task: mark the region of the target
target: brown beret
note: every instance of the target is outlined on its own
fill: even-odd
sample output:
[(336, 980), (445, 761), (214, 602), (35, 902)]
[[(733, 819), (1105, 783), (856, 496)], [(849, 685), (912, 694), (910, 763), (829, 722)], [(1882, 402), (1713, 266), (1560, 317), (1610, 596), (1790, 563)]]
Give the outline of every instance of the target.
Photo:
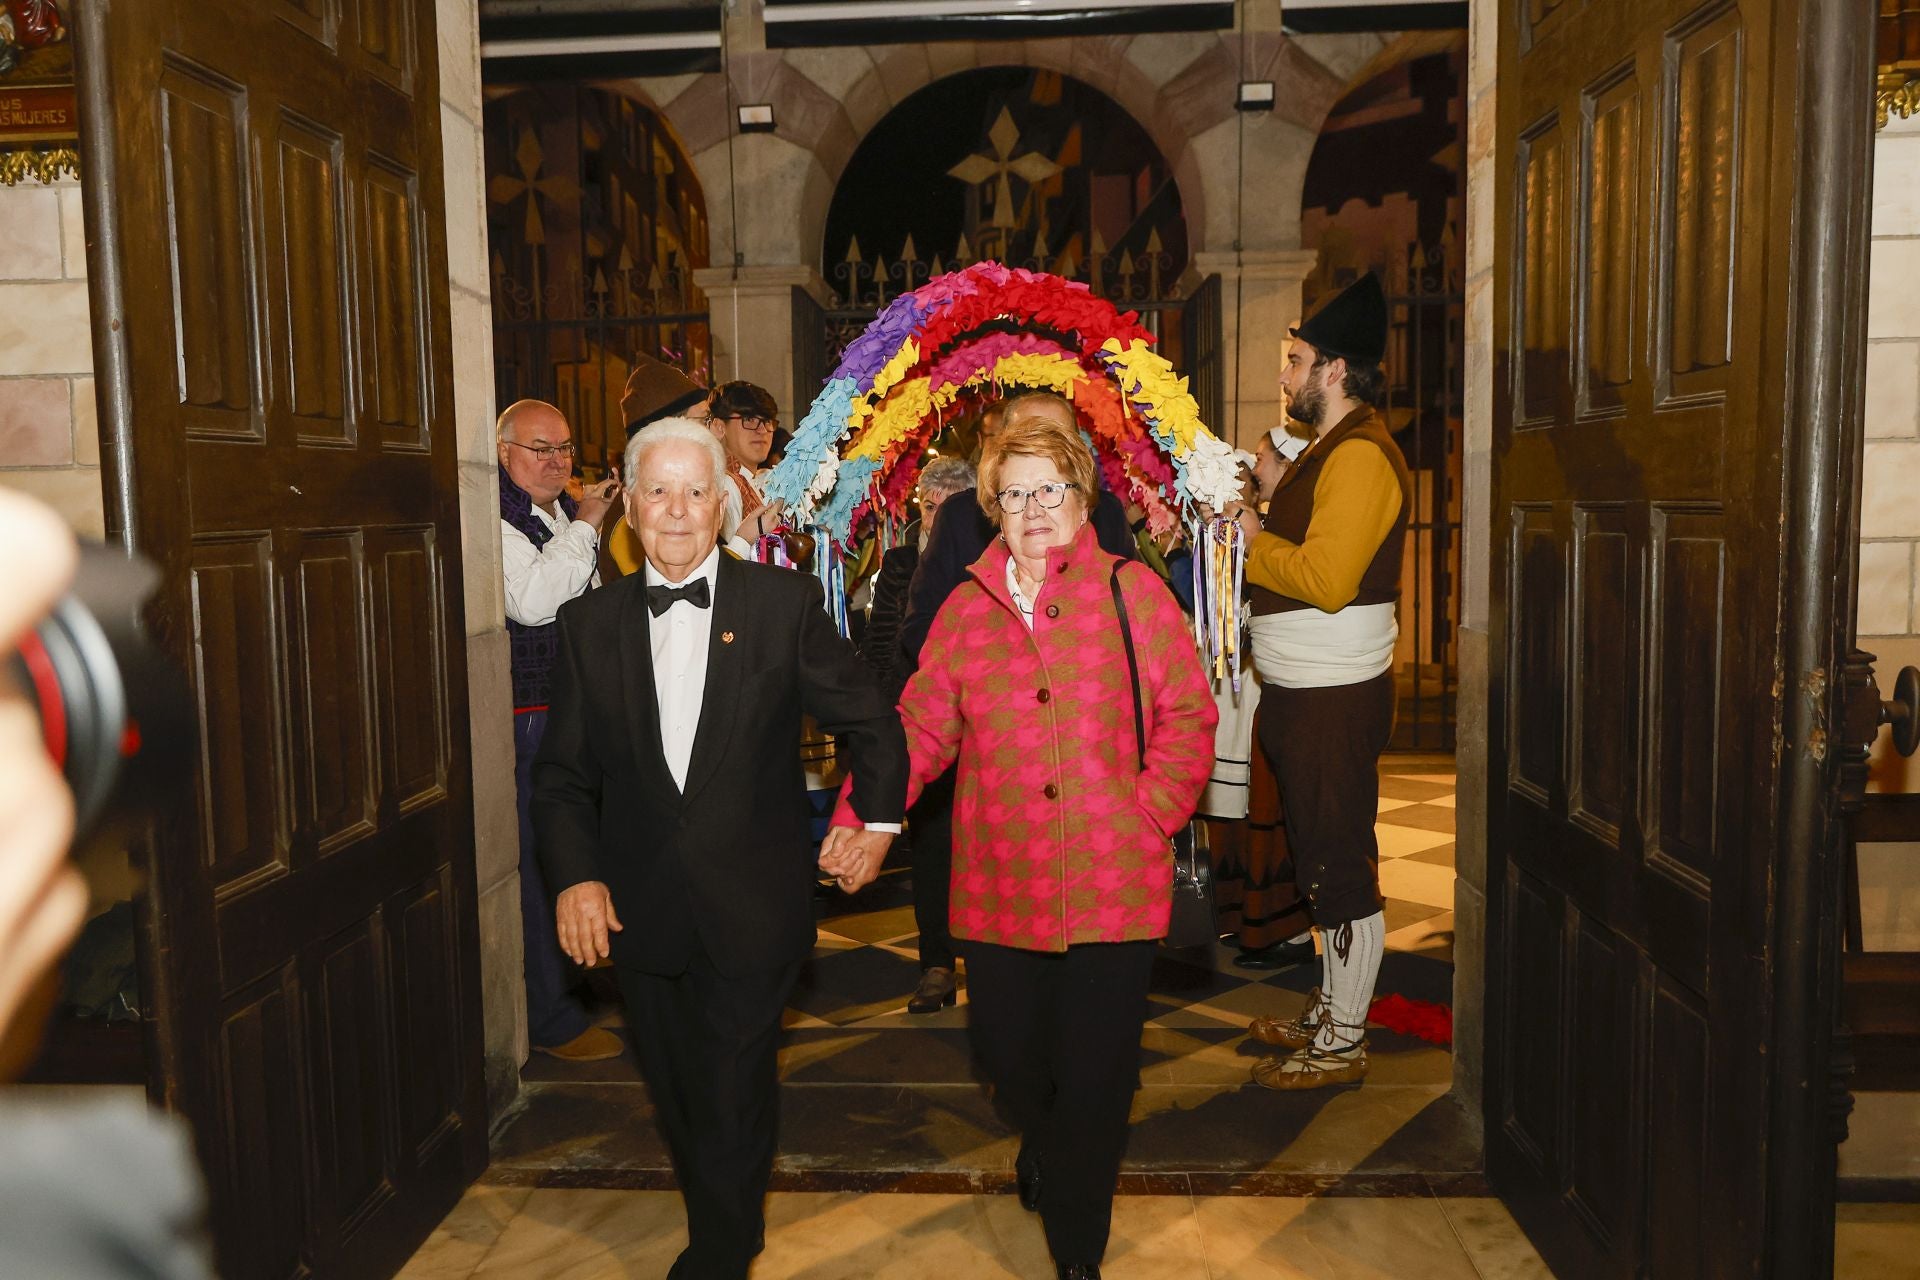
[(620, 402), (628, 436), (654, 421), (680, 413), (707, 398), (708, 392), (678, 369), (645, 355), (638, 355), (628, 379)]

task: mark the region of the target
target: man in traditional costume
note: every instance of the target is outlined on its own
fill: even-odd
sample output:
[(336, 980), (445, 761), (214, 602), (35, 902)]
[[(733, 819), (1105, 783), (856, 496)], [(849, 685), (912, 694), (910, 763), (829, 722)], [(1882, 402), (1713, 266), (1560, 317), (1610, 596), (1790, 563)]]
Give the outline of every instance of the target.
[(1310, 444), (1276, 484), (1264, 520), (1244, 505), (1233, 509), (1248, 535), (1247, 579), (1253, 616), (1251, 645), (1262, 684), (1260, 740), (1277, 776), (1297, 881), (1321, 934), (1323, 980), (1298, 1018), (1257, 1020), (1250, 1029), (1258, 1039), (1289, 1051), (1256, 1064), (1253, 1078), (1270, 1089), (1297, 1090), (1360, 1082), (1368, 1072), (1366, 1021), (1383, 953), (1385, 929), (1374, 826), (1378, 802), (1377, 761), (1391, 738), (1396, 698), (1393, 673), (1401, 561), (1414, 490), (1404, 457), (1375, 407), (1381, 398), (1388, 322), (1386, 301), (1377, 277), (1369, 274), (1338, 295), (1293, 333), (1281, 380), (1291, 417)]
[(729, 544), (740, 554), (751, 555), (754, 543), (779, 527), (782, 510), (780, 503), (768, 504), (762, 491), (767, 462), (779, 417), (777, 405), (770, 391), (744, 380), (724, 383), (713, 392), (708, 423), (727, 454), (730, 486), (728, 513), (723, 528), (729, 532)]

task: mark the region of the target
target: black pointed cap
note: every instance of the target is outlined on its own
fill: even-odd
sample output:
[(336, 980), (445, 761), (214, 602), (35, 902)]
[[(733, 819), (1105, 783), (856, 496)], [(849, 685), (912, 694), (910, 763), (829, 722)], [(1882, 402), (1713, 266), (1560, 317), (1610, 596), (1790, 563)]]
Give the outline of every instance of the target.
[(1388, 312), (1384, 291), (1376, 274), (1369, 272), (1321, 306), (1312, 317), (1289, 332), (1327, 356), (1344, 358), (1359, 365), (1378, 365), (1384, 357), (1387, 342)]

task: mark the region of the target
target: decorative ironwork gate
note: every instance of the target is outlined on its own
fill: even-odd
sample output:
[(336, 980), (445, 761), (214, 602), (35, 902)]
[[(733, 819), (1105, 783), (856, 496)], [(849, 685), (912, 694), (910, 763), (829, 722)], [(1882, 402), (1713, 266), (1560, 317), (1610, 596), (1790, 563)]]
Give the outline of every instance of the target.
[(1453, 751), (1455, 744), (1457, 681), (1457, 630), (1460, 613), (1461, 486), (1464, 323), (1463, 281), (1451, 230), (1434, 246), (1411, 245), (1405, 263), (1387, 273), (1390, 331), (1385, 367), (1388, 377), (1387, 401), (1383, 411), (1408, 460), (1416, 489), (1402, 576), (1401, 639), (1396, 661), (1400, 700), (1393, 748), (1404, 751)]
[(711, 349), (708, 312), (688, 306), (688, 298), (699, 299), (675, 271), (608, 275), (598, 271), (589, 283), (576, 278), (535, 289), (498, 274), (493, 281), (496, 404), (504, 406), (524, 397), (545, 400), (559, 408), (573, 427), (583, 469), (592, 480), (618, 461), (626, 436), (619, 402), (636, 355), (646, 355), (680, 367), (698, 382), (707, 382), (707, 354)]

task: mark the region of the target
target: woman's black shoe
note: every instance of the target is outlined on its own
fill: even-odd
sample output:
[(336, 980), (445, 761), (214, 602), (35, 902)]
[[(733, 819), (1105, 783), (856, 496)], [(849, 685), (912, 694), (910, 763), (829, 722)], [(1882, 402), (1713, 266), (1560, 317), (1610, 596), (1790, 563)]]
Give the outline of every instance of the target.
[(1283, 941), (1263, 948), (1244, 949), (1237, 954), (1233, 962), (1236, 967), (1254, 970), (1272, 970), (1293, 966), (1313, 959), (1316, 954), (1315, 945), (1310, 937), (1304, 941), (1296, 943)]
[(1083, 1263), (1081, 1264), (1057, 1264), (1057, 1272), (1059, 1280), (1100, 1280), (1100, 1269), (1097, 1264)]
[[(1016, 1160), (1016, 1174), (1018, 1197), (1023, 1208), (1031, 1212), (1040, 1209), (1041, 1175), (1040, 1161), (1037, 1154), (1030, 1154), (1024, 1144)], [(1093, 1274), (1097, 1276), (1097, 1268)]]

